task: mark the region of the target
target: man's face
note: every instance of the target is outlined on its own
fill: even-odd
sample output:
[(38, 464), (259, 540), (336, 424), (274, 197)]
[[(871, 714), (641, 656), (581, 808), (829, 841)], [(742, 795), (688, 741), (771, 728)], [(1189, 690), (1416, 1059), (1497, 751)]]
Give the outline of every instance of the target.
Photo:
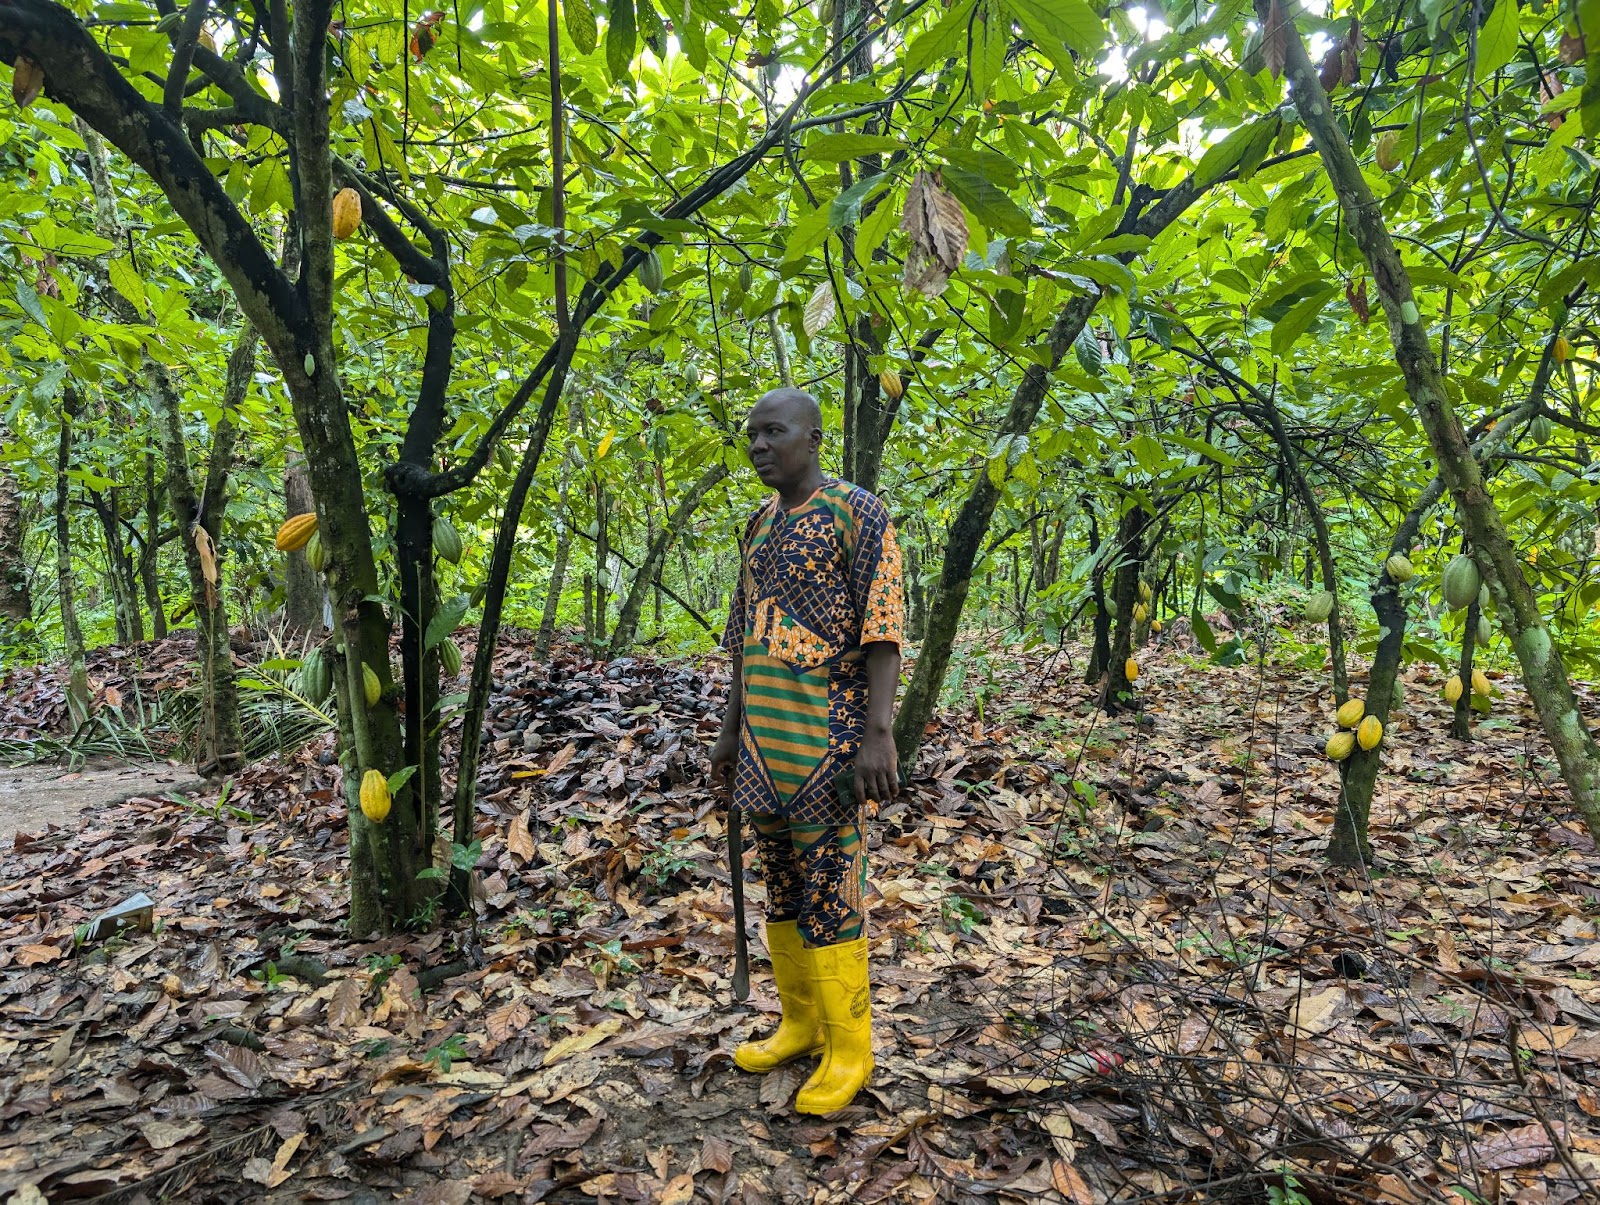
[(820, 433), (805, 420), (802, 407), (789, 402), (762, 400), (751, 410), (746, 423), (747, 453), (760, 480), (769, 488), (780, 490), (803, 479), (812, 467), (820, 442)]

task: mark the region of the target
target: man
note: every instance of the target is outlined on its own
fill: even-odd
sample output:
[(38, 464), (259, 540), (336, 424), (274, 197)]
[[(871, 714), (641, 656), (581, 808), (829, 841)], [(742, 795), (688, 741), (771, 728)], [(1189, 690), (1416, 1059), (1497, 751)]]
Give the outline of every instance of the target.
[[(823, 436), (818, 402), (803, 390), (787, 388), (766, 393), (750, 412), (746, 426), (748, 456), (760, 480), (776, 492), (748, 521), (741, 546), (741, 572), (722, 644), (735, 659), (729, 707), (711, 757), (713, 779), (733, 778), (735, 803), (752, 818), (768, 890), (767, 940), (783, 1016), (773, 1036), (738, 1046), (734, 1061), (745, 1070), (761, 1073), (818, 1052), (821, 1063), (795, 1099), (798, 1112), (823, 1115), (849, 1105), (873, 1067), (865, 915), (864, 804), (898, 794), (897, 758), (891, 730), (904, 618), (900, 552), (885, 507), (877, 497), (854, 485), (823, 476), (818, 458)], [(854, 790), (841, 798), (839, 774), (854, 767)]]

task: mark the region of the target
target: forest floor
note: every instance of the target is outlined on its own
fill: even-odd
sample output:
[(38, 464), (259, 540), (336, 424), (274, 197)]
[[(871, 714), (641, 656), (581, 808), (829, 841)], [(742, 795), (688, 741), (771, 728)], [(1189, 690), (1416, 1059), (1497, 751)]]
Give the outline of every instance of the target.
[[(1369, 877), (1331, 871), (1322, 860), (1338, 782), (1320, 749), (1332, 722), (1320, 671), (1275, 664), (1217, 667), (1173, 635), (1144, 654), (1140, 715), (1101, 718), (1069, 658), (988, 652), (995, 694), (931, 734), (910, 794), (881, 810), (871, 834), (877, 1074), (852, 1110), (831, 1119), (800, 1118), (789, 1106), (805, 1066), (757, 1080), (732, 1067), (730, 1049), (775, 1014), (758, 938), (751, 999), (731, 1002), (731, 919), (720, 810), (704, 779), (704, 754), (719, 721), (726, 665), (559, 657), (546, 665), (515, 639), (502, 653), (478, 823), (485, 879), (476, 922), (361, 943), (344, 936), (345, 809), (325, 740), (239, 776), (225, 800), (150, 797), (86, 811), (75, 829), (16, 836), (0, 854), (0, 1193), (12, 1199), (707, 1202), (1245, 1200), (1499, 1200), (1555, 1205), (1600, 1195), (1600, 851), (1575, 817), (1514, 680), (1496, 679), (1495, 709), (1469, 746), (1451, 741), (1437, 673), (1417, 665), (1389, 734), (1372, 831), (1380, 863)], [(80, 927), (137, 890), (155, 899), (154, 929), (79, 944)]]

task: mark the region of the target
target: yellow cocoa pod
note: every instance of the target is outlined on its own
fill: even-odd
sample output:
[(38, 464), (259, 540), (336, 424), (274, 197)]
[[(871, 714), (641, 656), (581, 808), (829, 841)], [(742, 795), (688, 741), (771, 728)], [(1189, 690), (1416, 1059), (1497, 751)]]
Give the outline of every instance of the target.
[(1148, 604), (1153, 598), (1153, 593), (1151, 588), (1147, 582), (1141, 580), (1138, 584), (1138, 594), (1140, 601)]
[(1336, 716), (1336, 721), (1341, 728), (1351, 729), (1356, 727), (1361, 721), (1365, 713), (1364, 701), (1352, 698), (1348, 700), (1337, 709)]
[(1138, 664), (1135, 659), (1130, 657), (1126, 660), (1124, 669), (1126, 679), (1131, 683), (1137, 681), (1140, 672)]
[(1472, 690), (1475, 695), (1487, 697), (1492, 693), (1490, 683), (1483, 671), (1474, 668), (1471, 676)]
[(904, 394), (904, 385), (898, 373), (889, 369), (884, 369), (879, 375), (879, 381), (882, 392), (892, 400), (899, 400)]
[(353, 188), (346, 187), (335, 194), (333, 201), (333, 233), (336, 238), (341, 239), (349, 237), (360, 227), (362, 219), (362, 207), (359, 193)]
[(390, 812), (392, 799), (386, 776), (380, 770), (371, 769), (364, 774), (360, 789), (359, 797), (361, 809), (366, 818), (373, 823), (382, 823)]
[(1464, 685), (1459, 675), (1453, 675), (1447, 682), (1444, 688), (1444, 698), (1448, 705), (1454, 706), (1460, 699), (1464, 691)]
[(1144, 623), (1148, 617), (1148, 607), (1142, 602), (1136, 604), (1133, 610), (1133, 618), (1136, 623)]
[(1380, 169), (1386, 172), (1392, 172), (1401, 165), (1400, 131), (1388, 131), (1379, 136), (1375, 146), (1375, 159)]
[(1156, 634), (1160, 634), (1163, 629), (1163, 623), (1158, 619), (1151, 622), (1151, 631)]
[(1557, 364), (1565, 363), (1570, 357), (1571, 351), (1569, 342), (1565, 336), (1557, 336), (1552, 351), (1553, 358)]
[(1353, 732), (1341, 730), (1335, 733), (1329, 738), (1325, 747), (1326, 756), (1335, 761), (1342, 761), (1350, 756), (1355, 746), (1356, 736)]
[(1380, 720), (1375, 716), (1369, 715), (1362, 720), (1356, 732), (1356, 738), (1358, 743), (1363, 750), (1370, 750), (1376, 747), (1382, 739), (1384, 729)]
[(294, 516), (284, 522), (277, 532), (275, 546), (277, 550), (286, 552), (297, 551), (305, 548), (311, 537), (318, 529), (318, 521), (314, 512)]
[(376, 706), (381, 697), (382, 689), (381, 682), (377, 674), (369, 665), (363, 664), (363, 685), (366, 704), (368, 708)]

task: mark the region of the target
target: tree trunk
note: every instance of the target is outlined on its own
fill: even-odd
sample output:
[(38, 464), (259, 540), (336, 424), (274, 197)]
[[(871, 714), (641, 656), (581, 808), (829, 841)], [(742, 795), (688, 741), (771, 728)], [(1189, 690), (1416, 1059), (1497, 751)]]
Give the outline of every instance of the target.
[(1085, 495), (1083, 502), (1089, 525), (1089, 551), (1095, 560), (1091, 573), (1091, 594), (1095, 608), (1092, 620), (1092, 638), (1091, 649), (1083, 680), (1085, 685), (1094, 685), (1102, 680), (1111, 661), (1111, 613), (1105, 590), (1106, 562), (1098, 556), (1101, 549), (1097, 518), (1091, 500)]
[(200, 665), (201, 711), (194, 754), (196, 767), (202, 775), (235, 773), (246, 764), (238, 695), (229, 645), (229, 621), (223, 586), (224, 552), (223, 529), (227, 503), (226, 490), (237, 435), (232, 416), (244, 399), (254, 369), (256, 334), (248, 325), (237, 339), (229, 361), (221, 416), (214, 427), (207, 480), (198, 488), (189, 465), (181, 395), (162, 367), (152, 362), (147, 367), (147, 376), (158, 407), (169, 504), (180, 531), (196, 629), (196, 644)]
[[(477, 772), (481, 754), (483, 721), (490, 694), (493, 653), (500, 629), (505, 592), (519, 536), (521, 514), (544, 451), (576, 342), (569, 331), (561, 338), (544, 397), (506, 501), (492, 553), (465, 711), (462, 719), (461, 742), (453, 807), (453, 842), (460, 845), (472, 842)], [(451, 871), (449, 903), (457, 910), (467, 906), (470, 896), (469, 875), (458, 868)]]
[(138, 601), (139, 590), (135, 565), (124, 538), (119, 489), (110, 489), (105, 494), (89, 490), (90, 503), (99, 520), (107, 558), (107, 576), (112, 592), (116, 638), (118, 644), (127, 645), (143, 640), (142, 616)]
[(1471, 688), (1478, 621), (1481, 613), (1478, 601), (1475, 597), (1466, 610), (1465, 625), (1462, 639), (1457, 672), (1463, 687), (1462, 695), (1453, 706), (1451, 733), (1453, 738), (1465, 742), (1472, 741), (1472, 728), (1471, 724), (1473, 692)]
[(666, 524), (651, 542), (645, 557), (638, 566), (620, 612), (608, 646), (608, 657), (614, 659), (627, 650), (634, 641), (641, 612), (648, 592), (660, 574), (670, 547), (682, 534), (709, 492), (729, 475), (725, 465), (719, 460), (707, 468), (691, 488), (685, 493)]
[(1109, 715), (1138, 708), (1136, 690), (1126, 671), (1133, 649), (1134, 609), (1138, 602), (1138, 588), (1143, 562), (1143, 538), (1148, 516), (1140, 503), (1129, 499), (1128, 509), (1119, 522), (1114, 553), (1117, 565), (1113, 585), (1117, 621), (1109, 655), (1104, 687), (1099, 702), (1101, 709)]
[[(1368, 752), (1357, 747), (1339, 767), (1339, 796), (1327, 856), (1332, 865), (1356, 869), (1371, 864), (1372, 854), (1368, 834), (1371, 806), (1381, 762), (1382, 744)], [(1383, 568), (1376, 576), (1370, 598), (1381, 632), (1369, 672), (1364, 712), (1377, 717), (1387, 728), (1394, 687), (1401, 665), (1408, 617), (1400, 589)], [(1436, 478), (1420, 495), (1393, 535), (1389, 555), (1404, 554), (1415, 540), (1423, 519), (1444, 493), (1442, 481)]]
[(89, 719), (90, 697), (86, 669), (84, 643), (75, 603), (75, 579), (72, 567), (71, 531), (69, 506), (71, 485), (68, 473), (72, 463), (73, 431), (74, 420), (81, 411), (81, 401), (75, 385), (69, 381), (65, 388), (61, 413), (56, 466), (54, 518), (57, 552), (58, 603), (62, 622), (65, 653), (69, 673), (68, 696), (69, 717), (74, 730)]
[(1287, 69), (1301, 116), (1321, 156), (1352, 233), (1369, 266), (1387, 316), (1392, 344), (1410, 397), (1438, 461), (1440, 475), (1451, 494), (1496, 607), (1497, 615), (1517, 654), (1526, 686), (1576, 805), (1592, 834), (1600, 837), (1600, 753), (1581, 715), (1565, 666), (1522, 571), (1520, 561), (1448, 397), (1405, 268), (1383, 222), (1382, 213), (1336, 120), (1297, 30), (1276, 5), (1257, 0), (1260, 20), (1288, 20)]
[[(31, 624), (32, 614), (28, 569), (25, 552), (26, 526), (19, 485), (14, 474), (7, 468), (0, 469), (0, 616), (4, 621), (4, 637), (9, 644), (19, 639), (19, 629)], [(14, 436), (8, 427), (0, 424), (0, 445), (10, 445)]]
[(138, 569), (146, 607), (151, 617), (152, 639), (161, 640), (167, 636), (167, 620), (160, 591), (159, 568), (159, 551), (162, 544), (161, 493), (157, 486), (154, 454), (147, 452), (144, 461), (145, 533), (138, 559)]
[(555, 515), (556, 542), (545, 604), (535, 642), (535, 652), (541, 657), (547, 655), (553, 640), (570, 555), (571, 535), (571, 520), (569, 512), (569, 494), (572, 460), (571, 455), (564, 455), (562, 459), (556, 517)]
[[(952, 526), (943, 566), (930, 603), (928, 631), (896, 720), (895, 743), (903, 764), (914, 765), (923, 737), (936, 707), (971, 583), (972, 572), (1001, 493), (985, 470), (978, 475)], [(1030, 362), (1001, 425), (1001, 434), (1016, 437), (1029, 432), (1047, 393), (1049, 376), (1082, 330), (1098, 300), (1098, 293), (1076, 295), (1060, 311), (1047, 338), (1050, 366)]]
[(1325, 514), (1303, 470), (1297, 449), (1288, 434), (1272, 393), (1264, 390), (1250, 389), (1262, 409), (1266, 427), (1278, 448), (1283, 467), (1294, 489), (1299, 495), (1313, 526), (1314, 545), (1324, 589), (1336, 599), (1327, 619), (1328, 640), (1334, 698), (1339, 705), (1349, 698), (1349, 681), (1343, 635), (1337, 573)]
[[(284, 611), (286, 627), (301, 637), (325, 631), (324, 611), (325, 595), (320, 575), (312, 569), (303, 549), (286, 554), (285, 598)], [(303, 458), (295, 449), (287, 450), (283, 485), (286, 517), (312, 512), (314, 508), (310, 487), (303, 468)]]

